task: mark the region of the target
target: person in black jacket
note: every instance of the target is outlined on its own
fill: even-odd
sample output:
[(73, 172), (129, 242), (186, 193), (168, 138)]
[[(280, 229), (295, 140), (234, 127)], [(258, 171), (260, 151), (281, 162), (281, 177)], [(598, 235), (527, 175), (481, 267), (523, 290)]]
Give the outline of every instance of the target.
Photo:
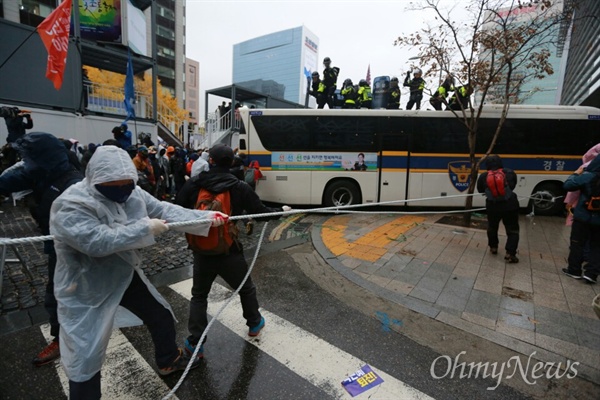
[[(209, 150), (209, 162), (211, 166), (209, 171), (201, 173), (187, 181), (176, 198), (176, 204), (188, 208), (194, 208), (201, 188), (215, 194), (230, 191), (231, 206), (230, 216), (240, 216), (246, 211), (250, 213), (267, 213), (289, 211), (291, 207), (272, 208), (264, 206), (260, 199), (247, 183), (235, 177), (229, 170), (235, 157), (233, 151), (229, 146), (219, 144)], [(207, 298), (215, 278), (219, 275), (233, 288), (239, 287), (248, 270), (248, 266), (245, 260), (241, 243), (234, 240), (228, 254), (212, 255), (206, 255), (194, 252), (193, 280), (192, 295), (188, 325), (190, 334), (185, 342), (185, 347), (189, 355), (193, 353), (208, 323), (207, 316)], [(249, 336), (257, 336), (266, 323), (259, 311), (259, 305), (256, 294), (256, 288), (250, 276), (239, 292), (244, 317), (249, 328)], [(198, 352), (198, 357), (203, 357), (203, 345)], [(271, 218), (262, 218), (262, 220), (280, 218), (275, 216)]]
[[(519, 241), (519, 228), (518, 215), (519, 205), (517, 197), (513, 191), (517, 183), (517, 175), (512, 169), (504, 168), (501, 158), (497, 155), (489, 155), (485, 161), (486, 166), (488, 171), (496, 171), (502, 169), (505, 176), (505, 181), (510, 191), (506, 199), (496, 200), (487, 196), (486, 202), (486, 206), (488, 226), (487, 231), (488, 241), (488, 245), (492, 254), (497, 254), (499, 241), (498, 236), (498, 229), (501, 220), (504, 224), (507, 236), (505, 260), (509, 263), (518, 263), (519, 260), (516, 255)], [(481, 193), (486, 193), (489, 189), (487, 183), (487, 177), (489, 172), (484, 172), (479, 177), (477, 183), (477, 190)]]
[[(69, 160), (68, 153), (75, 154), (65, 148), (62, 142), (51, 134), (39, 132), (33, 132), (18, 139), (12, 146), (21, 154), (22, 161), (0, 176), (0, 194), (4, 195), (23, 190), (32, 190), (36, 205), (29, 210), (38, 224), (42, 235), (49, 235), (49, 223), (51, 206), (54, 201), (65, 189), (83, 179), (83, 175)], [(60, 356), (58, 337), (60, 327), (57, 315), (57, 303), (54, 294), (54, 273), (57, 260), (53, 241), (44, 241), (44, 251), (48, 256), (48, 281), (46, 287), (44, 303), (46, 310), (49, 314), (50, 332), (55, 339), (33, 359), (33, 365), (40, 366), (49, 363)]]

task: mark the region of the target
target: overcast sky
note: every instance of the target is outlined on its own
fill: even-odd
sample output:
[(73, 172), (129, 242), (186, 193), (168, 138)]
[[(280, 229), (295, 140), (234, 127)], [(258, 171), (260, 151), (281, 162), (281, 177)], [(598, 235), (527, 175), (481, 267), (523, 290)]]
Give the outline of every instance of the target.
[[(260, 36), (304, 25), (319, 38), (319, 63), (326, 56), (331, 57), (333, 65), (341, 69), (338, 84), (348, 77), (355, 82), (366, 77), (367, 67), (371, 65), (371, 77), (385, 75), (402, 77), (410, 67), (409, 57), (416, 56), (419, 52), (393, 46), (394, 40), (400, 35), (415, 32), (434, 17), (421, 12), (407, 11), (409, 0), (381, 1), (323, 0), (319, 1), (305, 0), (301, 1), (289, 0), (267, 1), (245, 0), (239, 1), (186, 0), (186, 56), (200, 62), (200, 115), (204, 116), (204, 91), (232, 84), (232, 63), (233, 45)], [(210, 99), (209, 112), (213, 111), (221, 101)], [(441, 0), (445, 4), (458, 5), (461, 0)]]

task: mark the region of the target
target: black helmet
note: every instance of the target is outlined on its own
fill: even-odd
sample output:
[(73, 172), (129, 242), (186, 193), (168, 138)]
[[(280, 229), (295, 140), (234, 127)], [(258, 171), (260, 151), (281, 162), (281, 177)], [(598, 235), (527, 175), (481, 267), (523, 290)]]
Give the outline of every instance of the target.
[(353, 85), (353, 84), (352, 80), (348, 78), (348, 80), (347, 78), (344, 82), (344, 85)]
[(391, 78), (391, 82), (398, 82), (399, 81), (397, 77), (395, 77), (395, 76)]
[(366, 80), (365, 79), (361, 79), (359, 82), (359, 86), (364, 86), (368, 85)]
[(325, 57), (323, 61), (323, 63), (330, 63), (331, 61), (329, 57)]
[(315, 72), (312, 72), (312, 77), (319, 77), (319, 73), (317, 71), (313, 71)]

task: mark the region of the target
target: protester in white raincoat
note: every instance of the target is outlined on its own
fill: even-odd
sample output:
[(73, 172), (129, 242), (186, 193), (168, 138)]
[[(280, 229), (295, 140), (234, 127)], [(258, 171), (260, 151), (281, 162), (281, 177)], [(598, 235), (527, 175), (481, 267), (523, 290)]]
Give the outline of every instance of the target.
[(176, 345), (174, 318), (169, 306), (143, 274), (138, 249), (154, 244), (154, 236), (169, 229), (166, 223), (204, 219), (209, 221), (194, 225), (175, 229), (205, 236), (211, 225), (217, 226), (223, 223), (224, 214), (186, 209), (170, 203), (159, 201), (135, 185), (137, 181), (137, 171), (128, 153), (114, 146), (102, 146), (96, 150), (87, 167), (85, 179), (67, 189), (52, 205), (50, 231), (54, 235), (57, 260), (54, 291), (58, 302), (58, 317), (61, 325), (60, 340), (62, 362), (70, 382), (70, 399), (100, 399), (100, 372), (111, 333), (119, 305), (131, 311), (148, 326), (156, 349), (156, 360), (159, 372), (164, 375), (183, 369), (189, 360)]

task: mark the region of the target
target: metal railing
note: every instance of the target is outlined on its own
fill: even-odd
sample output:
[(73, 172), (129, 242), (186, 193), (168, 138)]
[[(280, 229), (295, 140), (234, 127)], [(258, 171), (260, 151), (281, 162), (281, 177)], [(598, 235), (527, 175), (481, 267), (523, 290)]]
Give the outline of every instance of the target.
[(231, 110), (220, 117), (215, 113), (209, 113), (205, 122), (200, 126), (204, 128), (204, 133), (200, 142), (199, 147), (204, 148), (210, 147), (224, 138), (224, 137), (232, 132), (239, 131), (242, 122), (238, 119), (234, 119), (232, 127), (231, 117), (235, 110)]
[[(93, 83), (90, 85), (84, 85), (84, 104), (86, 109), (90, 111), (126, 116), (127, 114), (124, 103), (124, 90), (122, 87)], [(178, 117), (174, 111), (165, 104), (162, 100), (158, 99), (157, 110), (157, 120), (170, 130), (171, 134), (183, 142), (183, 129), (179, 129), (185, 125), (185, 120)], [(151, 119), (153, 115), (153, 105), (151, 96), (145, 94), (136, 90), (134, 106), (136, 117)]]

